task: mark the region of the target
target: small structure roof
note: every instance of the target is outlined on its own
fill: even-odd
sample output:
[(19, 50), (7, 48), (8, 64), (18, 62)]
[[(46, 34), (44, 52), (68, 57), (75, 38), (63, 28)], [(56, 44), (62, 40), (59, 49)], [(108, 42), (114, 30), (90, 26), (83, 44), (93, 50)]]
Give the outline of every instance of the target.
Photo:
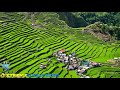
[(59, 51), (63, 53), (64, 51), (65, 53), (65, 49), (63, 49)]

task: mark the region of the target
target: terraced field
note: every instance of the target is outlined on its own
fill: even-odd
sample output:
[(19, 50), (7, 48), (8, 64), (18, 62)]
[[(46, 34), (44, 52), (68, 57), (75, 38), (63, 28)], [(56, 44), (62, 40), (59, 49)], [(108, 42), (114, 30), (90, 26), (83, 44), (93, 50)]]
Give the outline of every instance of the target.
[(116, 67), (112, 67), (112, 68), (108, 66), (103, 66), (101, 67), (93, 68), (87, 71), (86, 75), (88, 75), (92, 78), (119, 78), (120, 76), (120, 69)]
[[(76, 42), (78, 41), (71, 40), (72, 38), (67, 34), (63, 34), (64, 30), (46, 29), (47, 28), (39, 29), (34, 29), (27, 25), (23, 23), (19, 22), (6, 22), (0, 24), (0, 63), (2, 63), (4, 61), (9, 61), (10, 63), (10, 71), (5, 73), (14, 73), (19, 74), (17, 73), (26, 74), (47, 74), (51, 73), (55, 74), (59, 74), (59, 78), (77, 78), (81, 77), (77, 75), (76, 72), (77, 71), (67, 71), (64, 64), (59, 62), (53, 57), (52, 56), (53, 52), (61, 49), (64, 48), (66, 49), (67, 53), (68, 54), (75, 51), (77, 55), (78, 58), (87, 59), (89, 59), (98, 62), (102, 62), (107, 63), (107, 59), (111, 59), (117, 56), (120, 56), (120, 48), (116, 46), (117, 47), (109, 47), (101, 45), (102, 46), (96, 45), (91, 45), (86, 42), (82, 41)], [(48, 62), (47, 58), (51, 58), (52, 61), (45, 70), (40, 68), (40, 63), (46, 63)], [(100, 77), (104, 77), (105, 73), (102, 71), (103, 72), (99, 72), (101, 76)], [(0, 73), (4, 72), (4, 71), (0, 65)], [(93, 77), (97, 77), (99, 76), (91, 76)], [(89, 74), (90, 70), (87, 74)]]

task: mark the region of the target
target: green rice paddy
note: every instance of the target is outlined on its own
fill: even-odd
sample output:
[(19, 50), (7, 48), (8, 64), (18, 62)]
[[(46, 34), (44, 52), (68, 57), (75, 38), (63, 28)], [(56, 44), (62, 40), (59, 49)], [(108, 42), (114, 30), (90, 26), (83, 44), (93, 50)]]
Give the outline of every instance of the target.
[[(66, 30), (67, 34), (63, 34), (64, 30), (57, 29), (46, 29), (48, 30), (38, 29), (36, 30), (23, 23), (19, 22), (9, 22), (6, 27), (4, 27), (4, 23), (0, 23), (0, 64), (4, 61), (9, 61), (10, 63), (10, 68), (8, 73), (23, 74), (34, 74), (32, 73), (39, 74), (48, 74), (50, 73), (55, 74), (59, 74), (59, 78), (79, 78), (81, 77), (77, 75), (76, 71), (67, 71), (64, 64), (59, 62), (52, 56), (53, 52), (61, 49), (65, 48), (68, 54), (73, 52), (75, 51), (77, 55), (78, 58), (87, 59), (94, 60), (92, 61), (103, 63), (108, 63), (107, 60), (112, 59), (115, 57), (119, 57), (120, 55), (120, 48), (116, 46), (112, 46), (108, 47), (107, 45), (89, 44), (88, 40), (85, 41), (86, 37), (81, 36), (77, 34), (79, 38), (77, 38), (74, 40), (72, 40), (73, 36), (69, 34), (70, 30)], [(88, 70), (87, 74), (85, 75), (89, 75), (92, 78), (106, 78), (113, 77), (111, 78), (120, 77), (120, 70), (119, 68), (115, 68), (102, 66), (102, 67), (95, 68)], [(48, 62), (48, 58), (51, 58), (51, 62), (47, 67), (46, 69), (41, 69), (40, 67), (40, 63), (46, 63)], [(4, 71), (0, 65), (0, 73), (4, 72)], [(92, 40), (90, 35), (87, 36), (89, 36), (89, 40)], [(47, 77), (43, 77), (41, 78), (45, 78)], [(112, 75), (112, 76), (109, 75), (113, 74)]]

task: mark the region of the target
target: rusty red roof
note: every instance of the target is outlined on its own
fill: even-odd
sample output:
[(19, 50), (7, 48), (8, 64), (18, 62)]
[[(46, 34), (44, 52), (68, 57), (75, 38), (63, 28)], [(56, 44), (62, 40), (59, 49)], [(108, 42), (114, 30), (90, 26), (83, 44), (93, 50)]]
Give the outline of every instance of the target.
[(65, 49), (63, 49), (59, 51), (64, 52), (65, 52)]

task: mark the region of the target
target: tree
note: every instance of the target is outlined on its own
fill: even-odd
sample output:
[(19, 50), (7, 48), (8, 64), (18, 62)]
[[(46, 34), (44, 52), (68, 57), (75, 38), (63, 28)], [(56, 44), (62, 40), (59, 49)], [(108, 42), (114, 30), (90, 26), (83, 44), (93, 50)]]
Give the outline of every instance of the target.
[(35, 21), (36, 15), (37, 14), (39, 13), (37, 12), (25, 12), (23, 13), (25, 16), (26, 17), (22, 20), (26, 20), (28, 18), (32, 19), (31, 20), (32, 25), (35, 25), (36, 19)]

